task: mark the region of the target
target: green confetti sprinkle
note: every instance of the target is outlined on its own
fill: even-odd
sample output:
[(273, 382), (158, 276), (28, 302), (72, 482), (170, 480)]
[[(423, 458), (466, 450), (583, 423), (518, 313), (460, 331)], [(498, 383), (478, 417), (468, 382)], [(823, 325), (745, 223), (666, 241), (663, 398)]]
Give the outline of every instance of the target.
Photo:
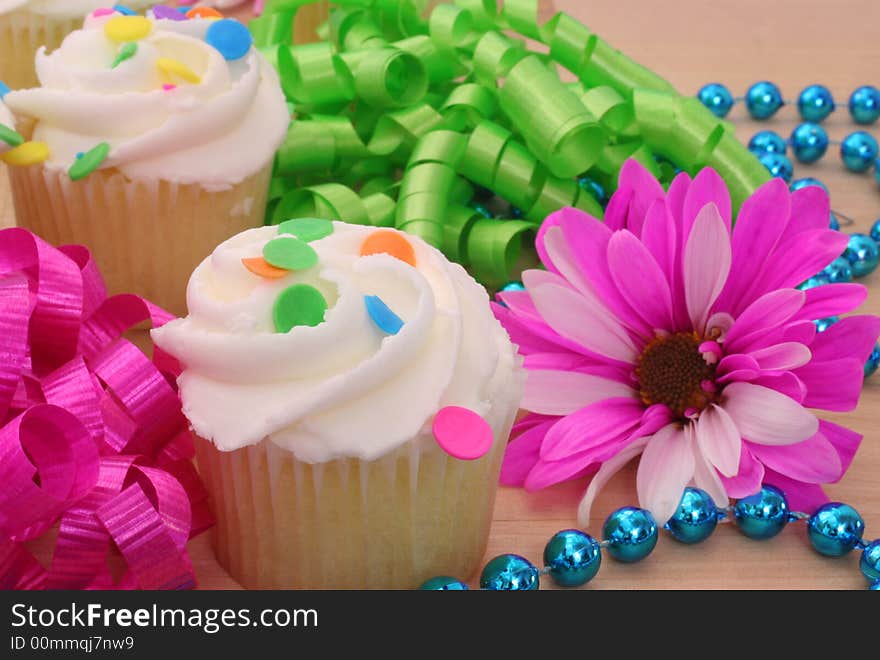
[(286, 333), (295, 327), (304, 326), (315, 327), (324, 321), (324, 316), (327, 309), (327, 303), (322, 294), (315, 288), (306, 284), (296, 284), (284, 290), (275, 301), (273, 308), (273, 317), (276, 333)]
[(16, 147), (24, 143), (24, 138), (19, 133), (3, 124), (0, 124), (0, 140), (12, 147)]
[(138, 47), (136, 42), (126, 42), (120, 47), (115, 58), (110, 68), (115, 68), (123, 62), (133, 57), (137, 53)]
[(279, 234), (291, 234), (303, 241), (310, 242), (323, 238), (332, 234), (334, 230), (332, 222), (326, 219), (318, 218), (305, 217), (303, 218), (296, 218), (282, 222), (279, 226)]
[(290, 270), (304, 270), (315, 266), (318, 262), (318, 255), (307, 243), (293, 236), (286, 235), (275, 239), (266, 244), (263, 249), (263, 256), (267, 263), (278, 268)]
[(69, 177), (75, 181), (85, 178), (98, 168), (106, 159), (110, 150), (110, 144), (103, 142), (86, 152), (73, 163), (68, 171)]

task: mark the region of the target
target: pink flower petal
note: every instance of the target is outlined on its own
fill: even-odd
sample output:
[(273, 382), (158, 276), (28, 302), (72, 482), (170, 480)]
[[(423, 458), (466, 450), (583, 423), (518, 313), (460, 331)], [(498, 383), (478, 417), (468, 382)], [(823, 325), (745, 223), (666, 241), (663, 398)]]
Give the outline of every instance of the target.
[(815, 416), (791, 398), (768, 388), (744, 382), (736, 382), (727, 386), (723, 393), (723, 407), (733, 420), (743, 438), (758, 444), (785, 445), (802, 441), (814, 435), (818, 429), (818, 421)]
[(636, 394), (631, 388), (619, 382), (588, 374), (570, 371), (536, 370), (532, 369), (527, 372), (525, 391), (521, 406), (525, 410), (548, 415), (567, 415), (598, 401), (608, 399), (627, 397), (635, 400)]
[(543, 322), (535, 322), (516, 315), (506, 308), (495, 303), (490, 303), (493, 314), (504, 327), (512, 343), (517, 345), (521, 354), (528, 354), (534, 352), (546, 353), (567, 350), (575, 351), (580, 354), (584, 353), (583, 349), (574, 342), (564, 339)]
[(684, 172), (680, 172), (673, 180), (668, 189), (666, 197), (666, 203), (670, 213), (677, 224), (679, 230), (677, 233), (681, 238), (681, 245), (684, 245), (686, 237), (683, 231), (682, 218), (684, 211), (684, 205), (688, 190), (692, 184), (692, 180), (688, 173)]
[[(618, 438), (623, 439), (627, 438), (640, 422), (644, 408), (640, 400), (629, 398), (618, 398), (597, 401), (567, 416), (561, 420), (548, 432), (540, 451), (541, 459), (547, 461), (559, 461), (576, 454), (591, 451)], [(595, 456), (591, 453), (589, 462), (596, 462), (606, 459), (607, 455)]]
[(802, 343), (792, 342), (785, 342), (750, 352), (749, 355), (756, 360), (761, 370), (766, 371), (783, 371), (795, 369), (806, 364), (811, 360), (812, 354), (809, 348)]
[(722, 476), (721, 480), (729, 497), (737, 499), (757, 493), (760, 489), (764, 475), (764, 467), (749, 451), (748, 447), (744, 446), (741, 451), (739, 468), (736, 476), (728, 478)]
[(677, 239), (675, 222), (670, 213), (664, 200), (658, 200), (653, 203), (648, 212), (642, 231), (641, 241), (652, 255), (664, 273), (667, 281), (671, 285), (674, 280), (677, 250)]
[(623, 230), (614, 233), (609, 242), (607, 256), (612, 278), (618, 290), (626, 301), (644, 320), (651, 327), (657, 329), (669, 329), (672, 325), (672, 301), (669, 285), (663, 272), (646, 247), (630, 231)]
[(695, 426), (696, 441), (701, 454), (725, 476), (734, 476), (738, 470), (742, 445), (742, 439), (738, 429), (733, 421), (724, 409), (714, 404), (702, 412)]
[(814, 361), (794, 372), (797, 377), (802, 380), (808, 391), (802, 405), (810, 407), (840, 412), (852, 411), (857, 406), (862, 387), (864, 375), (864, 361), (851, 358), (842, 358), (830, 361)]
[(862, 440), (862, 435), (844, 427), (832, 423), (825, 420), (820, 420), (819, 430), (835, 448), (838, 454), (841, 465), (841, 476), (848, 470), (854, 456)]
[(726, 184), (716, 171), (710, 168), (704, 168), (696, 175), (685, 196), (682, 216), (684, 221), (682, 239), (681, 244), (685, 244), (690, 234), (691, 227), (695, 220), (706, 205), (713, 204), (717, 209), (729, 237), (731, 230), (731, 200)]
[(739, 212), (732, 236), (732, 269), (725, 288), (718, 300), (718, 307), (737, 316), (753, 298), (744, 298), (761, 273), (767, 260), (788, 223), (791, 205), (789, 192), (785, 183), (778, 179), (772, 179), (760, 187), (744, 203)]
[(867, 288), (860, 284), (852, 283), (838, 283), (825, 285), (809, 289), (805, 291), (806, 296), (804, 305), (794, 318), (809, 320), (821, 319), (849, 312), (860, 306), (867, 297)]
[(501, 485), (518, 486), (524, 485), (526, 478), (539, 459), (540, 446), (548, 430), (555, 424), (557, 420), (548, 420), (540, 423), (524, 432), (509, 443), (506, 449), (501, 469), (500, 480)]
[(723, 384), (730, 382), (751, 380), (755, 378), (759, 375), (760, 368), (756, 360), (748, 354), (732, 354), (726, 356), (720, 361), (716, 370), (717, 377), (718, 382)]
[(782, 238), (777, 247), (768, 259), (768, 264), (773, 264), (773, 268), (768, 268), (760, 280), (764, 290), (794, 287), (806, 280), (829, 264), (846, 249), (848, 238), (844, 233), (825, 228), (823, 229), (803, 231), (795, 236), (788, 235)]
[(817, 229), (827, 229), (829, 224), (830, 202), (828, 195), (823, 189), (817, 186), (808, 186), (797, 190), (791, 194), (791, 215), (786, 234), (794, 236), (800, 232)]
[(604, 223), (609, 230), (614, 231), (622, 229), (626, 227), (627, 219), (630, 205), (634, 192), (631, 188), (622, 188), (618, 187), (609, 200), (604, 215)]
[(741, 352), (748, 350), (750, 342), (768, 331), (781, 325), (787, 321), (800, 310), (805, 299), (805, 292), (794, 289), (781, 289), (765, 294), (753, 302), (737, 317), (735, 322), (728, 332), (725, 341), (725, 349), (732, 352)]
[(727, 506), (729, 499), (723, 483), (717, 470), (700, 450), (696, 447), (695, 452), (694, 485), (708, 493), (718, 508)]
[(551, 461), (545, 461), (540, 458), (529, 472), (525, 480), (524, 487), (527, 491), (533, 492), (560, 483), (581, 477), (587, 471), (592, 469), (594, 464), (584, 461), (578, 460), (579, 456), (572, 456), (571, 460)]
[(731, 265), (730, 237), (718, 210), (713, 204), (709, 204), (700, 211), (695, 220), (684, 250), (683, 268), (685, 296), (688, 313), (694, 327), (699, 330), (704, 330), (712, 306), (725, 285)]
[(569, 288), (546, 281), (536, 284), (536, 278), (529, 276), (536, 271), (526, 271), (523, 275), (524, 281), (540, 314), (553, 329), (563, 337), (573, 341), (590, 351), (613, 359), (633, 364), (639, 352), (626, 330), (616, 320), (602, 310), (597, 308), (583, 296)]
[(569, 284), (589, 298), (595, 298), (594, 290), (589, 284), (578, 267), (570, 248), (566, 240), (561, 226), (555, 226), (548, 229), (544, 236), (544, 245), (548, 256), (557, 268), (559, 273)]
[(640, 505), (651, 512), (659, 524), (664, 524), (672, 515), (680, 502), (684, 489), (694, 476), (695, 459), (692, 438), (688, 437), (692, 432), (688, 426), (688, 433), (674, 425), (669, 425), (656, 433), (649, 441), (642, 453), (637, 474), (637, 489)]
[(563, 216), (569, 214), (585, 222), (589, 221), (592, 216), (578, 209), (573, 209), (569, 207), (564, 208), (554, 212), (547, 216), (541, 225), (537, 233), (535, 244), (536, 250), (542, 263), (547, 270), (558, 275), (560, 273), (553, 260), (546, 249), (545, 242), (545, 238), (548, 231), (553, 228), (561, 225)]
[(863, 361), (867, 360), (880, 334), (880, 318), (874, 316), (860, 315), (847, 317), (834, 324), (818, 335), (811, 346), (814, 361), (831, 361), (843, 358), (853, 358)]
[(815, 484), (810, 484), (787, 477), (767, 468), (764, 478), (765, 483), (775, 486), (784, 492), (791, 510), (811, 513), (830, 500), (821, 487)]
[(799, 481), (810, 483), (823, 483), (838, 480), (843, 472), (839, 455), (833, 445), (819, 432), (807, 440), (787, 446), (774, 446), (749, 444), (750, 452), (768, 468)]
[(791, 398), (799, 403), (803, 404), (806, 394), (806, 387), (800, 379), (791, 372), (783, 372), (775, 374), (764, 374), (751, 380), (752, 384), (763, 386), (777, 391)]
[(577, 516), (579, 526), (585, 529), (590, 528), (591, 507), (596, 496), (613, 476), (636, 456), (642, 452), (650, 437), (646, 437), (638, 440), (601, 465), (599, 469), (592, 479), (579, 504)]
[(641, 163), (634, 159), (628, 159), (622, 166), (619, 177), (618, 191), (629, 189), (633, 191), (630, 201), (627, 215), (626, 228), (637, 236), (641, 236), (642, 227), (649, 208), (656, 200), (665, 198), (665, 192), (657, 180)]

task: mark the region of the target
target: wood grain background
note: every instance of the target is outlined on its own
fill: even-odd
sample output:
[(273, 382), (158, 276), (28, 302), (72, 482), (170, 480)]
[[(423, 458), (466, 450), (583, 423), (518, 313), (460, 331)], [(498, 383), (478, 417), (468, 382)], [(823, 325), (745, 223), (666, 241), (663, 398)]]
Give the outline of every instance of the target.
[[(880, 7), (874, 0), (774, 0), (730, 0), (721, 3), (702, 0), (557, 0), (556, 6), (574, 15), (619, 49), (668, 78), (682, 93), (693, 94), (704, 82), (721, 81), (741, 96), (751, 82), (767, 78), (779, 84), (787, 99), (793, 99), (804, 86), (812, 82), (827, 84), (838, 101), (845, 101), (852, 89), (861, 84), (880, 85), (880, 48), (876, 36)], [(679, 545), (664, 535), (651, 557), (638, 565), (625, 565), (606, 559), (598, 576), (585, 588), (596, 589), (839, 589), (864, 588), (865, 583), (857, 568), (858, 552), (841, 559), (822, 558), (809, 547), (802, 525), (792, 525), (775, 539), (761, 543), (743, 538), (731, 525), (722, 525), (708, 541), (698, 547)], [(539, 563), (545, 541), (557, 530), (576, 525), (575, 508), (587, 482), (578, 481), (530, 494), (517, 489), (500, 488), (486, 559), (503, 552), (517, 552)], [(866, 384), (859, 408), (852, 413), (823, 415), (860, 431), (866, 438), (844, 480), (828, 488), (831, 497), (852, 504), (863, 514), (870, 539), (880, 536), (880, 375)], [(817, 176), (832, 188), (832, 208), (856, 220), (846, 231), (866, 231), (880, 215), (880, 190), (870, 176), (846, 173), (834, 146), (819, 165), (796, 165), (796, 177)], [(636, 503), (633, 464), (612, 480), (594, 506), (590, 531), (598, 536), (603, 518), (616, 507)], [(237, 588), (214, 560), (206, 535), (190, 544), (202, 588)], [(761, 124), (748, 120), (743, 106), (736, 106), (730, 117), (737, 125), (737, 134), (745, 141), (756, 131), (769, 127), (786, 136), (799, 121), (794, 107), (785, 107), (776, 118)], [(824, 122), (832, 139), (840, 139), (855, 128), (843, 107)], [(862, 280), (872, 292), (862, 312), (880, 313), (880, 273)], [(5, 177), (0, 178), (0, 226), (12, 224), (13, 216)], [(866, 129), (880, 138), (880, 126)]]

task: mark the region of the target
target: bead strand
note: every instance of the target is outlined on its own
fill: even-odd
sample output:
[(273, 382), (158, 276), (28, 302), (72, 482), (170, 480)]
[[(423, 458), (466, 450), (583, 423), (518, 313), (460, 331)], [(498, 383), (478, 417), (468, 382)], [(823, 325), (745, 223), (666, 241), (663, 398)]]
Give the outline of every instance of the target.
[[(733, 506), (718, 508), (706, 491), (691, 487), (686, 488), (676, 511), (663, 527), (677, 541), (687, 544), (697, 544), (707, 539), (721, 522), (733, 521), (744, 536), (758, 541), (776, 537), (789, 523), (805, 521), (810, 544), (818, 553), (829, 557), (843, 557), (856, 548), (862, 552), (859, 567), (872, 590), (880, 590), (880, 538), (869, 542), (864, 541), (864, 521), (855, 509), (845, 503), (829, 502), (810, 514), (791, 510), (784, 492), (771, 485), (764, 485), (758, 493), (739, 500)], [(542, 569), (520, 555), (502, 554), (489, 561), (481, 573), (480, 588), (484, 590), (538, 590), (541, 575), (549, 575), (556, 584), (563, 587), (577, 587), (586, 584), (598, 574), (602, 561), (602, 548), (618, 562), (636, 563), (651, 554), (659, 540), (658, 525), (649, 511), (635, 507), (623, 507), (610, 514), (603, 525), (601, 542), (581, 530), (565, 529), (554, 534), (545, 546)], [(420, 590), (468, 590), (467, 584), (455, 578), (440, 575), (421, 584)]]

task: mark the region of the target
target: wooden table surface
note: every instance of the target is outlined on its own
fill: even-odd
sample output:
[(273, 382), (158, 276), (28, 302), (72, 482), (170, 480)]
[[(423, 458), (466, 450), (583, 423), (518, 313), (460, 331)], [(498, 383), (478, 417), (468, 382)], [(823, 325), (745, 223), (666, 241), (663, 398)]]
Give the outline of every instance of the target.
[[(738, 96), (753, 82), (764, 78), (778, 83), (789, 100), (809, 83), (827, 84), (838, 101), (847, 99), (852, 89), (861, 84), (879, 84), (880, 50), (876, 37), (880, 9), (875, 0), (775, 0), (729, 0), (723, 3), (700, 0), (557, 0), (556, 6), (574, 15), (613, 45), (663, 75), (683, 93), (692, 94), (704, 83), (716, 81), (726, 84)], [(625, 565), (606, 559), (599, 574), (586, 589), (860, 589), (866, 585), (858, 569), (858, 552), (841, 559), (822, 558), (810, 548), (802, 525), (790, 525), (779, 537), (762, 543), (744, 538), (730, 525), (722, 525), (710, 539), (697, 547), (678, 544), (664, 534), (652, 556), (638, 565)], [(557, 530), (576, 525), (575, 509), (587, 482), (581, 479), (536, 493), (500, 488), (486, 559), (503, 552), (515, 552), (539, 563), (546, 540)], [(830, 497), (852, 504), (863, 514), (870, 539), (880, 535), (880, 375), (866, 384), (859, 408), (850, 414), (822, 414), (865, 435), (859, 454), (841, 482), (828, 488)], [(816, 176), (831, 186), (833, 208), (856, 220), (846, 231), (866, 231), (880, 215), (880, 190), (870, 176), (846, 173), (834, 146), (819, 165), (797, 165), (795, 177)], [(603, 519), (616, 507), (636, 503), (634, 463), (612, 480), (596, 502), (589, 531), (598, 536)], [(202, 588), (236, 588), (235, 584), (216, 563), (205, 534), (191, 543), (191, 551)], [(744, 108), (737, 105), (730, 116), (744, 142), (759, 129), (770, 128), (786, 136), (799, 121), (794, 107), (784, 107), (777, 118), (761, 124), (748, 120)], [(843, 107), (824, 122), (832, 139), (840, 139), (855, 128)], [(862, 280), (872, 291), (862, 312), (880, 313), (880, 273)], [(4, 177), (0, 177), (0, 226), (12, 223), (11, 204)], [(880, 125), (866, 129), (880, 138)], [(542, 587), (551, 588), (550, 579)]]

